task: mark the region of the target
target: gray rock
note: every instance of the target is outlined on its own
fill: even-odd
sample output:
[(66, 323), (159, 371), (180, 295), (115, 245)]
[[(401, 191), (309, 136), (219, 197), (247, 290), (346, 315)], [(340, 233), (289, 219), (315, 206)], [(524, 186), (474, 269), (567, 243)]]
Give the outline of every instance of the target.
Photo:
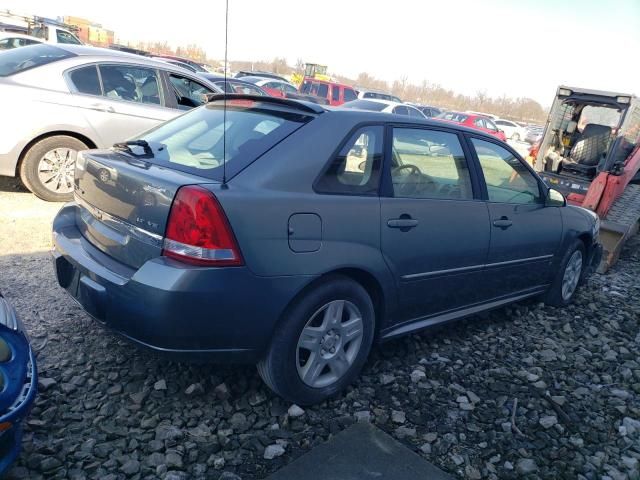
[(451, 455), (451, 459), (457, 467), (463, 464), (464, 463), (464, 459), (461, 455), (457, 454), (453, 454), (455, 455)]
[(423, 437), (426, 442), (432, 443), (437, 439), (438, 435), (438, 434), (434, 432), (430, 432), (425, 434), (424, 433)]
[(380, 383), (385, 386), (390, 384), (394, 382), (395, 380), (395, 376), (393, 375), (386, 374), (382, 374), (380, 378)]
[(554, 415), (548, 415), (546, 416), (541, 416), (539, 420), (539, 424), (544, 428), (547, 429), (557, 424), (557, 417)]
[(516, 465), (516, 472), (521, 475), (526, 475), (534, 473), (538, 471), (538, 467), (536, 463), (533, 459), (519, 459)]
[(214, 393), (218, 399), (223, 400), (227, 400), (230, 396), (230, 392), (226, 384), (222, 383), (215, 387), (214, 392)]
[(167, 390), (167, 385), (165, 380), (163, 379), (161, 379), (154, 383), (154, 390), (160, 391)]
[(393, 410), (392, 413), (391, 418), (394, 423), (403, 424), (406, 420), (406, 416), (405, 412)]
[(38, 386), (39, 390), (44, 391), (45, 391), (57, 384), (56, 380), (52, 378), (43, 377), (39, 377), (38, 380)]
[(546, 362), (556, 361), (557, 357), (556, 352), (550, 349), (545, 349), (539, 352), (539, 353), (542, 360)]
[(130, 459), (123, 464), (120, 469), (125, 475), (131, 476), (139, 472), (140, 468), (140, 462), (134, 459)]
[(473, 466), (469, 465), (468, 464), (465, 468), (465, 477), (469, 479), (470, 480), (479, 480), (483, 477), (479, 469)]
[(432, 447), (430, 443), (424, 443), (420, 448), (420, 449), (424, 454), (429, 455), (432, 453)]
[(282, 456), (285, 452), (285, 448), (278, 444), (273, 444), (266, 447), (263, 456), (264, 459), (269, 460)]
[(367, 411), (360, 411), (354, 413), (354, 416), (357, 422), (370, 422), (371, 420), (371, 412)]
[(202, 385), (199, 383), (195, 383), (190, 385), (189, 385), (185, 391), (185, 394), (189, 396), (198, 395), (200, 395), (204, 393), (204, 389)]
[(405, 426), (401, 426), (397, 428), (394, 431), (397, 438), (403, 439), (408, 437), (411, 438), (415, 438), (416, 436), (416, 429)]
[(426, 373), (422, 370), (416, 369), (411, 372), (410, 377), (412, 383), (418, 383), (426, 379)]
[(183, 464), (182, 456), (175, 451), (168, 451), (165, 457), (167, 467), (171, 468), (173, 467), (177, 468), (181, 468)]
[(302, 408), (295, 404), (294, 404), (289, 407), (287, 414), (292, 418), (296, 418), (300, 417), (305, 414), (305, 412)]

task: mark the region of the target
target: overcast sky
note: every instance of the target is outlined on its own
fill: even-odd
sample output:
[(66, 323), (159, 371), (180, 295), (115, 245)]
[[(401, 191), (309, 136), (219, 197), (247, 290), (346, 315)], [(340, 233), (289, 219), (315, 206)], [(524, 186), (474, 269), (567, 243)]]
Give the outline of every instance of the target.
[[(640, 94), (640, 0), (396, 0), (392, 1), (322, 0), (313, 2), (281, 0), (229, 0), (229, 60), (270, 60), (277, 56), (285, 57), (293, 65), (298, 57), (307, 62), (328, 64), (330, 71), (353, 77), (363, 71), (389, 81), (405, 75), (413, 82), (419, 83), (424, 79), (461, 93), (473, 94), (482, 89), (492, 96), (532, 97), (548, 107), (558, 85), (563, 84)], [(119, 41), (166, 40), (174, 46), (195, 43), (203, 47), (212, 58), (224, 58), (224, 0), (182, 2), (137, 0), (87, 1), (83, 0), (4, 0), (1, 7), (26, 13), (53, 17), (69, 15), (85, 17), (115, 31)]]

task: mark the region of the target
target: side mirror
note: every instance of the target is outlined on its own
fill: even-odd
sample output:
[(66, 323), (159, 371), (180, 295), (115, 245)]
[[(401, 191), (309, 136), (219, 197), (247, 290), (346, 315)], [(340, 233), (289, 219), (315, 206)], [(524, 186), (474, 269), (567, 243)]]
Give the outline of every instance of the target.
[(557, 190), (553, 189), (554, 188), (549, 188), (546, 195), (545, 206), (552, 207), (562, 207), (566, 206), (566, 200), (563, 194)]

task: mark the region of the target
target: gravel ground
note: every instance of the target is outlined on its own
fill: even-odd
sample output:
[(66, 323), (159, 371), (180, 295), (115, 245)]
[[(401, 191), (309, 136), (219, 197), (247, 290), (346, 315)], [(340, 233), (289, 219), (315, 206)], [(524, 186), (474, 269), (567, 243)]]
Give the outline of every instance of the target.
[(616, 267), (608, 275), (594, 277), (567, 309), (556, 309), (533, 302), (523, 303), (437, 330), (397, 340), (374, 352), (358, 382), (345, 395), (305, 411), (280, 400), (262, 385), (253, 367), (189, 365), (175, 363), (142, 351), (97, 326), (55, 283), (48, 252), (50, 221), (59, 206), (47, 204), (20, 190), (16, 182), (0, 182), (0, 288), (15, 306), (26, 325), (39, 358), (40, 393), (26, 426), (22, 453), (9, 478), (80, 478), (261, 479), (356, 421), (371, 421), (431, 462), (460, 478), (536, 478), (639, 479), (640, 451), (640, 238), (632, 240)]

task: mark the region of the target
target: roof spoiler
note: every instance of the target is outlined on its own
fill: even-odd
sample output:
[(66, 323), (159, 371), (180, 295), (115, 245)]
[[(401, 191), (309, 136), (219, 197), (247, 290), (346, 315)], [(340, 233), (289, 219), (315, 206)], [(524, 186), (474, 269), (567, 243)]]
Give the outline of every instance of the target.
[(320, 114), (326, 111), (321, 105), (311, 102), (310, 102), (278, 97), (265, 96), (245, 94), (207, 94), (207, 103), (224, 100), (249, 100), (258, 102), (269, 103), (288, 107), (314, 114)]

